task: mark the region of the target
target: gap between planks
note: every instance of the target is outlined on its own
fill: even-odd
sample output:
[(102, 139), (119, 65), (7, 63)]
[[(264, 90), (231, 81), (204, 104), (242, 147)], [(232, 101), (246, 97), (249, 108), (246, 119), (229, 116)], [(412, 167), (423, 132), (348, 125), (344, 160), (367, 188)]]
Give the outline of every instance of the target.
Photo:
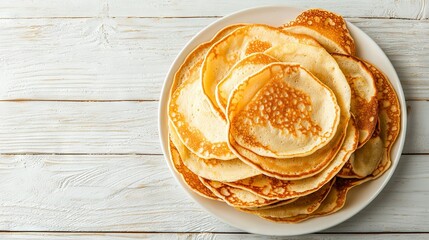
[(6, 100), (0, 100), (0, 102), (159, 102), (159, 100), (153, 99), (146, 99), (148, 100), (142, 99), (133, 99), (125, 100), (121, 99), (115, 100), (91, 100), (75, 99), (71, 100), (53, 99), (8, 99)]
[[(6, 100), (0, 100), (0, 102), (86, 102), (84, 103), (91, 102), (159, 102), (159, 100), (155, 99), (135, 99), (123, 100), (125, 99), (117, 100), (91, 100), (75, 99), (71, 100), (51, 99), (8, 99)], [(419, 98), (411, 99), (407, 98), (406, 100), (407, 102), (414, 101), (412, 102), (425, 101), (429, 101), (429, 97), (428, 99), (424, 98)]]
[[(29, 19), (27, 20), (36, 19), (211, 19), (209, 18), (215, 19), (219, 19), (225, 16), (172, 16), (156, 17), (130, 16), (103, 16), (81, 17), (69, 17), (66, 16), (62, 17), (0, 17), (1, 20), (22, 20)], [(366, 17), (342, 16), (346, 19), (352, 18), (357, 19), (365, 19), (384, 20), (388, 19), (397, 20), (404, 20), (425, 21), (429, 19), (425, 18), (419, 18), (397, 17), (372, 17), (368, 16)]]
[[(33, 155), (37, 156), (50, 155), (65, 156), (69, 155), (74, 156), (162, 156), (165, 154), (157, 153), (60, 153), (50, 152), (52, 153), (46, 152), (23, 152), (21, 153), (1, 153), (0, 156), (10, 156)], [(411, 156), (428, 156), (429, 154), (429, 153), (403, 153), (400, 155)]]
[[(228, 235), (255, 235), (255, 234), (244, 232), (224, 232), (202, 231), (189, 231), (185, 232), (181, 231), (36, 231), (14, 231), (0, 230), (0, 234), (21, 233), (36, 233), (59, 234), (205, 234)], [(379, 235), (402, 234), (402, 235), (423, 234), (429, 234), (429, 232), (427, 231), (418, 232), (414, 231), (408, 232), (396, 232), (392, 231), (382, 232), (333, 232), (326, 231), (322, 232), (316, 232), (309, 235), (341, 235), (348, 234), (353, 235), (351, 234)]]

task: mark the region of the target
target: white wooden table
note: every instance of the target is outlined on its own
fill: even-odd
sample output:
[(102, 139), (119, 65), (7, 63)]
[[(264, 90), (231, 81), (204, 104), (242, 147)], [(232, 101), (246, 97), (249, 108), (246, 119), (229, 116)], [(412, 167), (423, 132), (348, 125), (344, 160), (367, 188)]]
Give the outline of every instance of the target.
[(307, 236), (302, 239), (317, 239), (350, 237), (354, 239), (425, 239), (429, 238), (429, 30), (429, 0), (403, 0), (304, 1), (296, 0), (199, 1), (183, 0), (81, 0), (77, 1), (3, 0), (0, 4), (0, 231), (0, 239), (112, 239), (156, 238), (205, 239), (217, 238), (236, 239), (255, 239), (259, 236), (249, 235), (223, 223), (211, 216), (190, 199), (179, 187), (168, 170), (161, 152), (158, 138), (157, 119), (158, 100), (164, 77), (175, 56), (189, 39), (206, 25), (231, 12), (253, 6), (282, 3), (300, 7), (321, 7), (340, 13), (367, 33), (381, 46), (393, 63), (400, 77), (406, 95), (409, 115), (408, 136), (399, 167), (387, 187), (369, 207), (345, 223), (320, 233)]

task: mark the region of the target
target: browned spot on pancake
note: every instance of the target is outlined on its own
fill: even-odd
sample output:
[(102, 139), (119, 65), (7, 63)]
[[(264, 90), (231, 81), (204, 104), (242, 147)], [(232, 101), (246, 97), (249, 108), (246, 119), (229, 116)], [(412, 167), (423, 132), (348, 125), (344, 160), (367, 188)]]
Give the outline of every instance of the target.
[(356, 78), (351, 77), (346, 75), (346, 77), (350, 86), (351, 92), (352, 93), (351, 110), (354, 114), (356, 123), (359, 130), (365, 130), (370, 132), (373, 131), (377, 121), (376, 117), (378, 113), (377, 100), (375, 97), (372, 98), (368, 101), (360, 96), (357, 92), (357, 87), (355, 86), (356, 82)]
[(268, 49), (272, 46), (272, 44), (268, 42), (257, 40), (253, 40), (248, 44), (246, 49), (245, 51), (245, 55), (248, 55), (257, 52), (263, 52)]
[(352, 170), (352, 166), (350, 160), (351, 159), (349, 159), (337, 175), (338, 176), (342, 178), (358, 178), (360, 177), (355, 174), (354, 174)]
[[(251, 145), (257, 144), (253, 136), (249, 134), (248, 129), (257, 126), (267, 126), (268, 124), (283, 132), (296, 136), (300, 133), (306, 135), (318, 136), (322, 130), (320, 126), (312, 120), (311, 115), (312, 111), (311, 100), (309, 96), (302, 91), (292, 88), (282, 80), (282, 76), (271, 74), (271, 79), (256, 95), (254, 99), (244, 109), (238, 113), (237, 119), (233, 123), (235, 128), (243, 141)], [(294, 67), (290, 67), (288, 71), (299, 71)], [(290, 72), (286, 72), (285, 74), (290, 74)]]
[(243, 60), (240, 61), (240, 67), (243, 66), (250, 64), (269, 64), (274, 62), (278, 62), (278, 60), (268, 55), (262, 53), (258, 53), (243, 59)]

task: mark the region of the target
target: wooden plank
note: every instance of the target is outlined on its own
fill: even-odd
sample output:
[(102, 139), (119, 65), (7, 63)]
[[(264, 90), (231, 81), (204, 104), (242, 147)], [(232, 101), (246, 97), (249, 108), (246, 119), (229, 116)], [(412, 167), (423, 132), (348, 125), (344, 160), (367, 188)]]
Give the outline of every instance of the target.
[(157, 116), (158, 102), (27, 102), (0, 102), (0, 153), (122, 153), (143, 153), (147, 154), (160, 153), (157, 125)]
[[(211, 216), (188, 197), (174, 180), (166, 165), (162, 156), (118, 156), (106, 155), (102, 156), (38, 155), (7, 156), (3, 155), (0, 159), (0, 178), (2, 193), (0, 197), (0, 229), (14, 231), (121, 231), (166, 232), (237, 232), (240, 231), (223, 223)], [(391, 181), (374, 202), (350, 220), (325, 232), (426, 232), (429, 221), (427, 217), (427, 198), (429, 191), (427, 187), (429, 183), (427, 156), (403, 156)]]
[[(102, 153), (139, 154), (162, 154), (158, 138), (158, 120), (157, 116), (158, 102), (49, 102), (25, 101), (23, 102), (0, 102), (0, 153), (6, 154), (23, 153), (66, 153), (83, 154), (87, 153), (96, 154)], [(409, 101), (408, 131), (404, 153), (429, 153), (429, 131), (426, 120), (429, 115), (429, 101)]]
[[(84, 239), (103, 240), (107, 239), (112, 240), (150, 239), (167, 239), (190, 240), (215, 240), (219, 239), (238, 240), (248, 239), (251, 240), (261, 239), (261, 235), (245, 234), (239, 233), (235, 234), (227, 233), (53, 233), (45, 232), (41, 233), (37, 232), (23, 233), (16, 233), (13, 232), (9, 233), (1, 233), (0, 237), (5, 240), (20, 239), (24, 239), (29, 240), (33, 239), (56, 240), (79, 240)], [(399, 240), (411, 239), (420, 240), (428, 239), (429, 234), (419, 233), (408, 234), (406, 233), (384, 233), (382, 234), (315, 234), (300, 236), (299, 240), (311, 240), (334, 239), (345, 239), (345, 238), (353, 240), (380, 240), (384, 239)], [(263, 239), (285, 239), (278, 237), (272, 237), (264, 236)], [(299, 239), (297, 238), (289, 238), (292, 239)]]
[(107, 15), (107, 2), (103, 0), (69, 0), (57, 1), (53, 0), (49, 1), (39, 0), (22, 0), (18, 1), (10, 0), (0, 1), (0, 18), (39, 18), (72, 17), (93, 17)]
[(263, 3), (257, 0), (239, 1), (226, 1), (228, 0), (196, 2), (191, 0), (149, 0), (145, 1), (133, 0), (103, 0), (77, 1), (67, 0), (59, 2), (58, 1), (26, 0), (17, 1), (9, 0), (4, 0), (0, 2), (0, 18), (40, 18), (63, 17), (98, 17), (102, 16), (119, 17), (180, 17), (203, 16), (222, 16), (242, 9), (264, 5), (272, 5), (279, 4), (302, 8), (325, 8), (339, 13), (349, 17), (397, 18), (422, 19), (425, 0), (421, 1), (415, 0), (402, 0), (398, 1), (384, 0), (374, 2), (370, 0), (334, 1), (336, 0), (308, 1), (291, 0), (286, 3), (281, 0), (265, 0)]
[(36, 156), (27, 155), (23, 156), (0, 156), (0, 178), (2, 193), (0, 197), (0, 229), (8, 230), (69, 231), (200, 231), (234, 230), (210, 216), (188, 198), (183, 191), (178, 189), (177, 184), (169, 172), (162, 156), (96, 156), (40, 155)]
[[(73, 100), (120, 100), (141, 99), (150, 100), (158, 98), (160, 87), (170, 64), (178, 51), (197, 30), (192, 23), (185, 22), (177, 23), (171, 19), (161, 26), (157, 25), (157, 20), (151, 19), (23, 19), (19, 20), (0, 20), (0, 76), (2, 80), (0, 84), (0, 99), (50, 99)], [(205, 25), (213, 20), (205, 19), (199, 23)]]
[[(200, 18), (194, 19), (125, 19), (40, 19), (0, 20), (0, 100), (26, 99), (97, 100), (158, 100), (161, 87), (169, 67), (176, 55), (191, 37), (204, 27), (217, 19)], [(408, 99), (429, 99), (429, 83), (427, 79), (429, 72), (429, 49), (426, 44), (429, 33), (429, 21), (394, 20), (378, 19), (349, 19), (370, 35), (385, 51), (396, 67)], [(405, 31), (408, 37), (404, 37)]]
[[(366, 33), (380, 46), (390, 59), (396, 70), (400, 79), (407, 99), (429, 99), (429, 83), (428, 79), (429, 71), (429, 66), (427, 63), (429, 60), (428, 38), (429, 34), (429, 21), (423, 21), (385, 20), (376, 20), (350, 19), (350, 21), (360, 28)], [(383, 21), (388, 25), (392, 24), (394, 26), (383, 28), (381, 25)], [(404, 42), (399, 41), (400, 37), (406, 41), (413, 42), (409, 45)], [(417, 37), (413, 40), (404, 37), (404, 33), (408, 36)]]

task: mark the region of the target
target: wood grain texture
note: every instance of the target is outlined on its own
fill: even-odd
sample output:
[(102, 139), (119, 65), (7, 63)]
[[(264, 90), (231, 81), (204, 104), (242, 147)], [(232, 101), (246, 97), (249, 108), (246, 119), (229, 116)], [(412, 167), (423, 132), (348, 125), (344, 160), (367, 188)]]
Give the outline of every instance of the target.
[[(158, 132), (158, 120), (157, 116), (158, 102), (53, 102), (23, 101), (21, 102), (0, 102), (0, 153), (6, 154), (27, 153), (48, 153), (99, 154), (108, 153), (131, 154), (161, 154)], [(408, 101), (409, 111), (408, 123), (409, 127), (405, 145), (404, 153), (429, 153), (429, 131), (426, 116), (429, 116), (429, 101)]]
[(41, 18), (64, 17), (98, 17), (102, 16), (119, 17), (181, 17), (204, 16), (222, 16), (232, 12), (251, 7), (280, 4), (302, 8), (325, 8), (339, 13), (348, 17), (398, 18), (421, 19), (428, 16), (423, 11), (425, 7), (425, 0), (401, 0), (397, 1), (385, 0), (378, 1), (366, 0), (338, 1), (333, 0), (311, 1), (290, 0), (286, 2), (279, 0), (270, 0), (260, 1), (256, 0), (240, 1), (229, 1), (225, 0), (217, 1), (170, 0), (147, 0), (143, 1), (135, 0), (80, 0), (76, 1), (70, 0), (61, 1), (23, 0), (19, 1), (9, 0), (4, 0), (0, 2), (0, 18)]
[[(0, 19), (0, 80), (0, 100), (26, 99), (63, 100), (157, 100), (166, 74), (172, 61), (189, 39), (200, 30), (217, 19), (206, 18), (188, 19), (163, 19), (97, 18), (95, 19), (22, 19), (18, 20)], [(429, 72), (429, 47), (426, 39), (429, 34), (429, 21), (370, 19), (354, 19), (349, 19), (373, 38), (383, 49), (394, 64), (401, 80), (408, 99), (429, 99), (429, 83), (427, 79)]]
[[(188, 197), (173, 179), (162, 156), (94, 156), (46, 155), (4, 156), (0, 157), (0, 179), (2, 191), (0, 198), (0, 228), (15, 231), (136, 231), (163, 232), (239, 232), (239, 230), (229, 226), (212, 217)], [(427, 217), (427, 197), (429, 193), (429, 170), (426, 156), (403, 156), (393, 177), (387, 186), (371, 205), (348, 221), (324, 232), (426, 232), (429, 221)]]
[(45, 18), (68, 17), (94, 17), (106, 15), (108, 10), (107, 7), (107, 1), (103, 0), (76, 0), (78, 1), (71, 0), (55, 1), (33, 0), (22, 0), (18, 1), (10, 0), (0, 1), (0, 18)]
[[(237, 240), (254, 240), (262, 238), (260, 235), (245, 234), (237, 233), (238, 234), (224, 233), (221, 234), (217, 233), (41, 233), (35, 232), (37, 233), (1, 233), (0, 238), (5, 240), (20, 239), (32, 240), (33, 239), (56, 240), (80, 240), (84, 239), (103, 240), (121, 240), (144, 239), (167, 239), (190, 240), (216, 240), (220, 239)], [(381, 240), (383, 239), (398, 240), (410, 239), (421, 240), (427, 239), (427, 235), (416, 233), (411, 234), (403, 233), (387, 233), (383, 234), (315, 234), (286, 238), (288, 239), (311, 240), (333, 240), (340, 239), (363, 240)], [(264, 236), (263, 239), (267, 239), (271, 240), (278, 239), (286, 239), (282, 237), (272, 237)]]
[(229, 13), (252, 7), (280, 4), (295, 7), (307, 9), (308, 8), (324, 8), (341, 14), (347, 17), (361, 17), (384, 18), (398, 18), (421, 19), (428, 17), (423, 11), (427, 3), (426, 0), (393, 1), (389, 0), (374, 1), (368, 0), (339, 1), (325, 0), (320, 1), (312, 0), (308, 1), (290, 0), (286, 2), (281, 0), (266, 0), (261, 2), (257, 0), (239, 1), (231, 1), (225, 0), (201, 2), (189, 0), (176, 0), (152, 1), (147, 4), (142, 4), (137, 0), (110, 0), (109, 5), (111, 10), (110, 14), (114, 16), (151, 16), (155, 17), (164, 16), (168, 17), (199, 16), (222, 16)]
[(158, 102), (48, 102), (22, 101), (20, 102), (0, 102), (0, 153), (94, 153), (98, 154), (113, 153), (143, 153), (148, 154), (155, 153), (159, 154), (160, 150), (157, 125), (157, 116)]

